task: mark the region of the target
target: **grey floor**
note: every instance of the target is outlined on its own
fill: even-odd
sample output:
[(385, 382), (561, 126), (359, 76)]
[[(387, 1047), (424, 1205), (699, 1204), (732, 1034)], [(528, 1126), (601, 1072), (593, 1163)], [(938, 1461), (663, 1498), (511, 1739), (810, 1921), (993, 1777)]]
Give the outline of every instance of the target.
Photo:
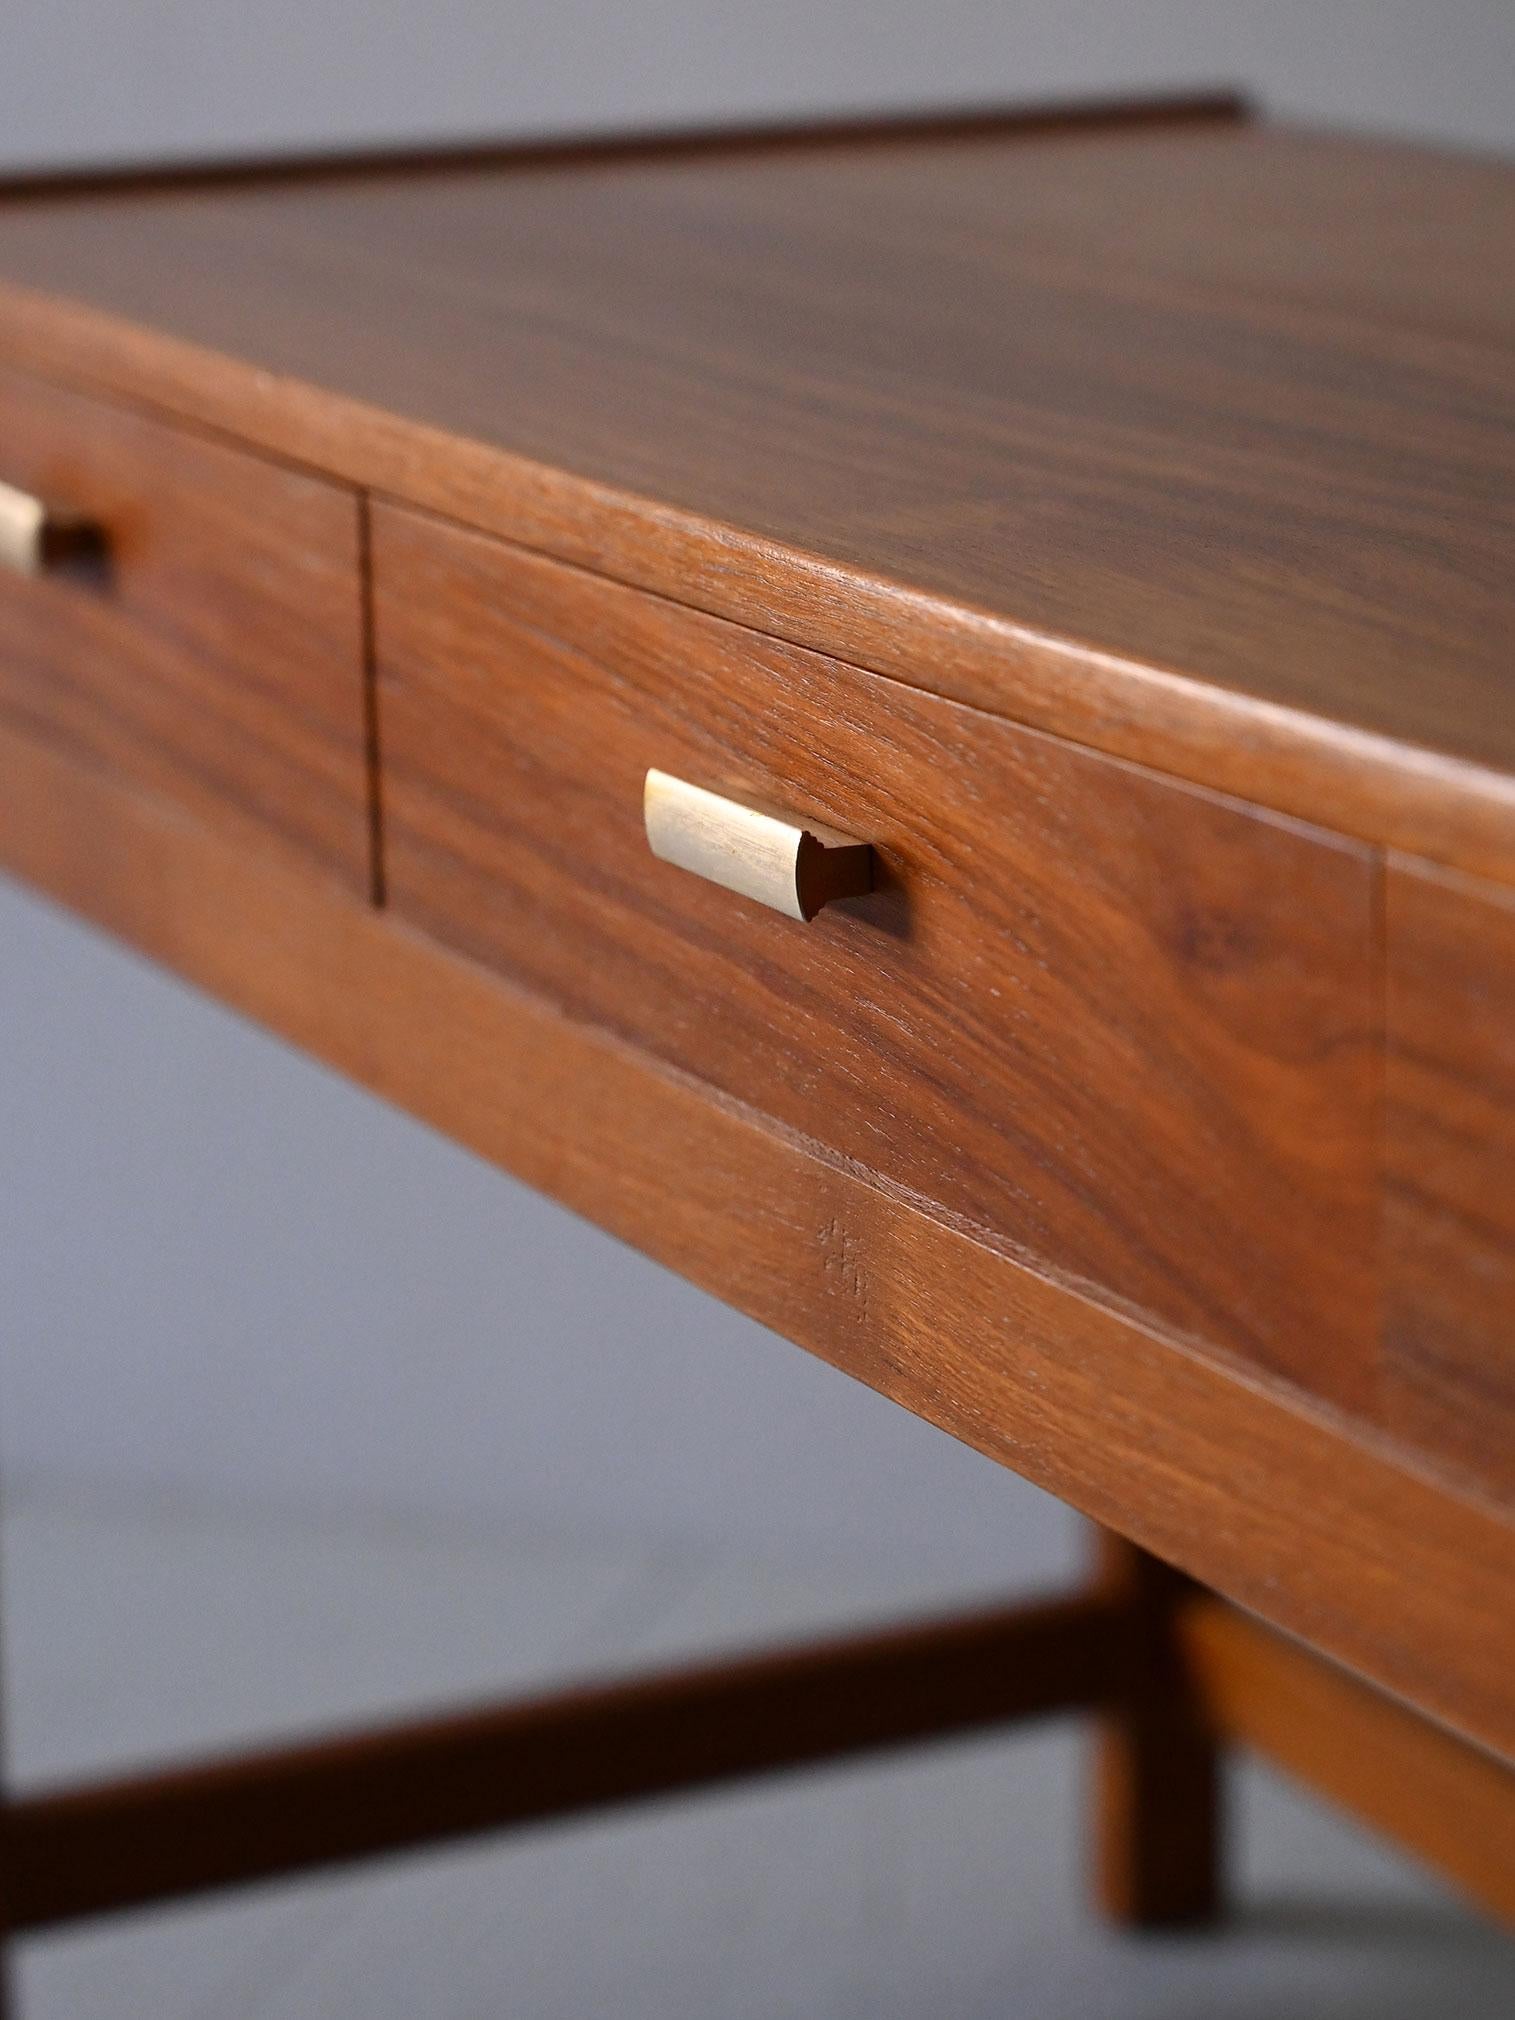
[[(27, 1942), (20, 1951), (24, 2020), (293, 2020), (293, 2016), (460, 2020), (812, 2015), (1027, 2020), (1302, 2014), (1317, 2020), (1387, 2020), (1436, 2013), (1477, 2020), (1515, 2014), (1515, 1949), (1387, 1850), (1258, 1769), (1237, 1775), (1239, 1913), (1224, 1934), (1182, 1940), (1118, 1938), (1086, 1912), (1079, 1873), (1080, 1746), (1072, 1729), (1053, 1726), (535, 1832), (507, 1844), (472, 1846)], [(499, 1533), (443, 1522), (339, 1522), (245, 1506), (86, 1489), (40, 1478), (11, 1490), (4, 1523), (10, 1752), (22, 1783), (589, 1671), (608, 1671), (654, 1657), (942, 1604), (942, 1582), (883, 1562), (762, 1559), (643, 1546), (607, 1534)]]

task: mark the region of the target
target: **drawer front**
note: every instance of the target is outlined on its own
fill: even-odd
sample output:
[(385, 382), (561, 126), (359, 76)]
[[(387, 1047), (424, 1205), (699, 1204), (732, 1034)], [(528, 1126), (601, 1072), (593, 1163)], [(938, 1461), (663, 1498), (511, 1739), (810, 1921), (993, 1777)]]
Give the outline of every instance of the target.
[(362, 888), (370, 876), (358, 503), (353, 493), (160, 421), (0, 368), (0, 482), (99, 528), (101, 556), (64, 564), (34, 578), (0, 567), (0, 713), (68, 750), (261, 842), (274, 839)]
[[(387, 885), (394, 909), (430, 933), (982, 1230), (1046, 1271), (1328, 1395), (1360, 1399), (1372, 1374), (1373, 1096), (1372, 875), (1362, 850), (398, 507), (375, 512), (374, 561)], [(717, 791), (745, 793), (876, 845), (876, 888), (800, 924), (651, 856), (643, 832), (643, 780), (650, 767)]]
[(1406, 1440), (1451, 1461), (1505, 1498), (1515, 1492), (1515, 896), (1403, 864), (1389, 871), (1386, 1108), (1386, 1268), (1385, 1399), (1390, 1426)]

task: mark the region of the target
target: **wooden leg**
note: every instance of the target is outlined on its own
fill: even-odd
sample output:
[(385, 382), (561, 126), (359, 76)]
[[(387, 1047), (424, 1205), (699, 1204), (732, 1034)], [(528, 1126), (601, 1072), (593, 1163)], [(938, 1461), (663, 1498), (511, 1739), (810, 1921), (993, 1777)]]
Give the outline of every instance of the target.
[(1099, 1903), (1109, 1918), (1133, 1928), (1192, 1926), (1214, 1921), (1221, 1911), (1221, 1784), (1219, 1751), (1175, 1630), (1177, 1611), (1190, 1588), (1180, 1574), (1110, 1532), (1099, 1531), (1096, 1589), (1116, 1606), (1123, 1624), (1118, 1643), (1118, 1673), (1110, 1706), (1097, 1720), (1094, 1808), (1095, 1882)]
[[(8, 1830), (8, 1761), (5, 1750), (3, 1716), (0, 1716), (0, 2020), (16, 2020), (17, 2005), (12, 1978), (12, 1945), (8, 1936), (14, 1892), (11, 1848)], [(3, 1665), (0, 1665), (0, 1714), (3, 1714)], [(4, 1649), (3, 1620), (0, 1620), (0, 1658)]]
[(6, 1859), (3, 1841), (3, 1799), (0, 1799), (0, 2020), (16, 2020), (17, 2006), (12, 1979), (12, 1945), (7, 1934), (5, 1917), (7, 1885)]

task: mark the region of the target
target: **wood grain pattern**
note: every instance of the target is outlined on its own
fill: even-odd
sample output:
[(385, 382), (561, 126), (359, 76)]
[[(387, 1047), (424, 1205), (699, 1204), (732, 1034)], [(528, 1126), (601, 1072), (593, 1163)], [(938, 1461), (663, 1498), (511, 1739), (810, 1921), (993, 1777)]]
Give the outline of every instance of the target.
[(1515, 168), (1317, 135), (1190, 123), (1128, 132), (910, 139), (864, 145), (468, 168), (99, 198), (17, 200), (0, 210), (0, 348), (231, 428), (309, 462), (910, 681), (1361, 835), (1515, 880), (1515, 712), (1508, 705), (1515, 422)]
[[(1298, 134), (1247, 134), (1197, 108), (1163, 123), (879, 132), (281, 172), (0, 200), (0, 474), (106, 520), (113, 567), (94, 581), (0, 587), (0, 860), (274, 1029), (1128, 1537), (1074, 1624), (1127, 1613), (1106, 1664), (1105, 1898), (1129, 1920), (1187, 1919), (1215, 1904), (1214, 1718), (1423, 1851), (1496, 1909), (1511, 1909), (1513, 1772), (1180, 1584), (1155, 1552), (1515, 1762), (1515, 1017), (1515, 896), (1445, 868), (1514, 881), (1515, 168)], [(858, 1716), (859, 1676), (815, 1705), (809, 1671), (777, 1733), (733, 1731), (720, 1686), (641, 1702), (651, 1754), (627, 1756), (622, 1702), (494, 1715), (0, 1808), (0, 1923), (88, 1911), (497, 1819), (491, 1773), (521, 1757), (520, 1815), (709, 1773), (805, 1735), (824, 1753), (922, 1714), (915, 1681)], [(804, 929), (766, 917), (649, 860), (636, 816), (648, 763), (875, 839), (883, 887)], [(378, 718), (358, 590), (376, 571), (394, 915), (378, 916)], [(967, 1698), (1041, 1687), (968, 1662)], [(402, 499), (512, 538), (512, 548), (400, 509)], [(566, 1781), (536, 1748), (546, 1729), (568, 1740)], [(1343, 835), (1436, 859), (1391, 866)]]
[(32, 1793), (0, 1811), (0, 1856), (12, 1877), (14, 1928), (26, 1929), (721, 1782), (1087, 1707), (1101, 1695), (1111, 1630), (1110, 1609), (1091, 1597), (1052, 1600), (737, 1657), (524, 1699), (96, 1784)]
[(1176, 1629), (1183, 1655), (1216, 1732), (1229, 1742), (1246, 1745), (1443, 1873), (1490, 1912), (1515, 1923), (1515, 1766), (1467, 1745), (1407, 1708), (1246, 1615), (1197, 1593), (1177, 1616)]
[(1387, 883), (1388, 987), (1386, 1094), (1384, 1411), (1393, 1429), (1456, 1463), (1505, 1500), (1515, 1499), (1515, 895), (1444, 876), (1403, 861), (1391, 865)]
[(1096, 1725), (1092, 1827), (1095, 1896), (1105, 1915), (1132, 1928), (1190, 1927), (1215, 1921), (1222, 1911), (1223, 1795), (1219, 1749), (1210, 1714), (1177, 1633), (1180, 1611), (1193, 1597), (1193, 1588), (1181, 1575), (1109, 1530), (1096, 1533), (1096, 1575), (1092, 1590), (1109, 1604), (1120, 1626), (1110, 1670), (1111, 1692)]
[[(385, 881), (396, 912), (589, 1019), (973, 1224), (1056, 1274), (1343, 1401), (1364, 1398), (1371, 1379), (1375, 1049), (1370, 868), (1362, 851), (429, 519), (379, 506), (373, 517), (376, 651), (385, 766)], [(653, 859), (642, 832), (643, 777), (654, 766), (715, 791), (749, 795), (875, 844), (876, 890), (801, 927)]]
[(0, 367), (0, 479), (97, 520), (106, 535), (108, 570), (102, 577), (0, 578), (0, 713), (264, 846), (272, 840), (365, 890), (370, 875), (357, 503), (351, 492), (145, 417)]
[(669, 1074), (320, 881), (245, 849), (0, 724), (0, 862), (215, 996), (722, 1298), (1183, 1569), (1505, 1755), (1515, 1759), (1515, 1525), (1301, 1397), (1232, 1372), (1052, 1283), (843, 1163)]

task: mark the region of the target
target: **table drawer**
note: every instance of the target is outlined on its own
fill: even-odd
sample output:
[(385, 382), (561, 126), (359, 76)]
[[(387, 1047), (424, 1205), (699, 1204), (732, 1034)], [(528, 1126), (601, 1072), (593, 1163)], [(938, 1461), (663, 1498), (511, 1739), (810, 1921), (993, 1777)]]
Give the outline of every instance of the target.
[[(374, 554), (386, 872), (393, 909), (431, 934), (944, 1210), (1064, 1280), (1337, 1399), (1361, 1398), (1373, 1372), (1374, 1015), (1371, 863), (1357, 847), (397, 507), (375, 511)], [(875, 844), (876, 887), (799, 923), (652, 856), (643, 832), (643, 780), (650, 767), (724, 793), (746, 794)]]
[(18, 573), (12, 498), (10, 566), (0, 567), (0, 713), (68, 750), (261, 842), (277, 840), (362, 888), (369, 882), (369, 832), (357, 499), (349, 491), (170, 424), (0, 367), (0, 482), (96, 530), (99, 550), (66, 555), (34, 577)]

